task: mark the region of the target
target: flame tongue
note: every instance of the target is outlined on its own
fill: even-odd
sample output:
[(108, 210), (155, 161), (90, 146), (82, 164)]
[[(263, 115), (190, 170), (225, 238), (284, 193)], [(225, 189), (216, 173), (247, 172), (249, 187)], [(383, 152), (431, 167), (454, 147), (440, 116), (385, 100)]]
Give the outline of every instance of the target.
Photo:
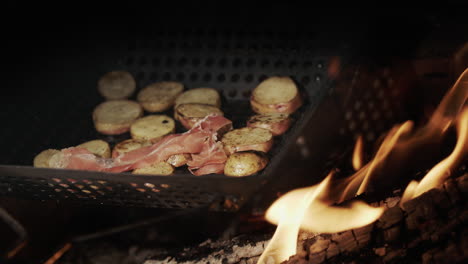
[(417, 181), (413, 181), (409, 184), (404, 193), (401, 202), (402, 206), (407, 201), (415, 198), (431, 189), (439, 186), (450, 176), (450, 172), (460, 164), (468, 154), (468, 107), (465, 107), (457, 123), (457, 127), (458, 139), (453, 151), (449, 156), (433, 167), (419, 183)]
[(357, 139), (353, 154), (352, 164), (354, 169), (357, 171), (358, 170), (362, 168), (364, 158), (363, 157), (363, 139), (361, 134)]
[(363, 226), (373, 222), (380, 217), (383, 212), (383, 208), (375, 208), (368, 205), (363, 202), (353, 202), (347, 207), (330, 206), (334, 199), (330, 194), (329, 190), (332, 174), (331, 172), (320, 184), (309, 187), (298, 189), (288, 192), (272, 204), (266, 214), (266, 219), (270, 222), (278, 225), (276, 232), (258, 262), (259, 264), (272, 263), (279, 263), (286, 260), (292, 255), (296, 254), (298, 232), (300, 228), (313, 232), (328, 233), (339, 232), (350, 229)]
[(403, 124), (396, 126), (391, 130), (389, 132), (383, 141), (375, 157), (368, 164), (364, 165), (361, 169), (351, 176), (338, 182), (333, 188), (332, 193), (335, 202), (340, 203), (364, 192), (368, 186), (370, 179), (375, 171), (387, 158), (399, 140), (405, 135), (410, 132), (413, 126), (412, 122), (408, 121)]
[(369, 183), (371, 177), (375, 169), (383, 162), (384, 162), (396, 145), (400, 138), (408, 133), (412, 130), (413, 124), (411, 121), (407, 121), (400, 126), (397, 126), (392, 129), (384, 140), (381, 146), (377, 152), (373, 160), (370, 162), (369, 167), (361, 184), (360, 185), (358, 190), (356, 194), (359, 195), (363, 193), (366, 189)]
[(437, 127), (444, 130), (452, 123), (463, 108), (468, 98), (468, 68), (466, 68), (449, 91), (444, 97), (436, 110), (432, 116), (428, 124), (429, 127)]
[(465, 158), (468, 153), (468, 107), (464, 107), (468, 98), (468, 67), (460, 76), (448, 93), (444, 97), (431, 118), (428, 124), (423, 131), (428, 136), (438, 132), (443, 132), (455, 121), (457, 116), (462, 108), (464, 108), (458, 119), (457, 124), (457, 129), (458, 139), (455, 147), (453, 151), (449, 156), (433, 167), (421, 181), (422, 182), (413, 181), (408, 185), (402, 197), (401, 206), (407, 201), (415, 198), (425, 192), (442, 184), (445, 179), (449, 176), (452, 169), (459, 165), (461, 161)]
[(305, 211), (324, 190), (327, 189), (330, 179), (332, 175), (330, 174), (319, 184), (311, 187), (294, 190), (284, 195), (269, 208), (266, 214), (267, 220), (271, 219), (278, 224), (278, 226), (272, 239), (261, 256), (257, 263), (259, 264), (276, 263), (280, 263), (296, 253), (297, 239), (302, 219), (304, 218)]
[(355, 201), (346, 206), (329, 206), (328, 204), (320, 202), (313, 203), (305, 215), (304, 220), (301, 224), (301, 228), (310, 232), (325, 233), (332, 233), (341, 232), (352, 229), (361, 227), (371, 223), (378, 219), (382, 214), (384, 210), (382, 207), (373, 207), (361, 201)]

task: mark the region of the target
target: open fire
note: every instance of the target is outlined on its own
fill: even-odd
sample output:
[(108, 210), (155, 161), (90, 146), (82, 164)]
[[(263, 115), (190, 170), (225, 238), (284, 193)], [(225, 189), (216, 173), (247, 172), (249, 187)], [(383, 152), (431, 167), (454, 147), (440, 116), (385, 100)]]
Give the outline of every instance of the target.
[(444, 97), (426, 125), (413, 132), (413, 121), (407, 121), (392, 128), (385, 137), (372, 160), (363, 166), (362, 138), (358, 138), (355, 148), (352, 163), (357, 173), (343, 179), (335, 179), (332, 172), (320, 183), (310, 187), (293, 190), (283, 195), (271, 205), (266, 214), (266, 219), (277, 226), (276, 232), (258, 261), (259, 264), (266, 264), (281, 263), (296, 253), (298, 233), (300, 229), (316, 233), (335, 233), (367, 225), (378, 219), (384, 213), (385, 207), (375, 207), (361, 201), (346, 202), (354, 197), (368, 191), (378, 172), (384, 169), (386, 163), (393, 163), (408, 158), (410, 154), (427, 155), (424, 150), (441, 142), (451, 128), (456, 127), (458, 137), (457, 142), (451, 154), (436, 165), (418, 182), (413, 180), (408, 184), (400, 202), (400, 206), (404, 207), (405, 203), (442, 184), (450, 175), (452, 170), (458, 166), (467, 158), (468, 150), (468, 108), (466, 104), (468, 96), (468, 67)]

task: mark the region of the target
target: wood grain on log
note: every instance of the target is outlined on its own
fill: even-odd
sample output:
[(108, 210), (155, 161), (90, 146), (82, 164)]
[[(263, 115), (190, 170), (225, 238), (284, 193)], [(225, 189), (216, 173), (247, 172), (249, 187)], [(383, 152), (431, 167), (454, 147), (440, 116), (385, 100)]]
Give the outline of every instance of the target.
[(468, 259), (467, 253), (468, 247), (468, 230), (466, 226), (468, 215), (465, 199), (468, 192), (468, 173), (456, 179), (449, 179), (440, 189), (433, 189), (422, 195), (406, 203), (403, 210), (398, 206), (394, 206), (386, 210), (379, 220), (367, 226), (344, 232), (330, 235), (316, 235), (303, 242), (305, 254), (294, 256), (284, 263), (290, 264), (297, 263), (436, 263), (460, 263)]
[[(441, 188), (432, 190), (406, 203), (403, 211), (398, 205), (399, 197), (391, 197), (377, 204), (387, 206), (387, 211), (375, 222), (363, 227), (335, 234), (314, 234), (303, 232), (299, 235), (299, 244), (298, 253), (282, 264), (339, 263), (461, 263), (468, 259), (467, 253), (468, 245), (468, 230), (466, 226), (468, 215), (465, 199), (468, 192), (468, 173), (455, 179), (448, 179)], [(240, 240), (237, 238), (230, 241), (208, 241), (200, 246), (211, 248), (211, 252), (201, 257), (199, 256), (194, 259), (184, 255), (199, 251), (199, 247), (187, 249), (183, 254), (158, 260), (149, 260), (144, 264), (169, 263), (230, 263), (255, 264), (269, 240), (261, 240), (243, 245), (238, 245)]]

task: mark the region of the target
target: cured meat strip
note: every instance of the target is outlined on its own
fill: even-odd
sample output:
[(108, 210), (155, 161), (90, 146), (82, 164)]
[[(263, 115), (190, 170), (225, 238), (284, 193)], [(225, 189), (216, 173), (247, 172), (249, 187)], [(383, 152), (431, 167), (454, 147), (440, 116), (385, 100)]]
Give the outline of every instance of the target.
[(157, 162), (164, 161), (173, 154), (190, 153), (193, 159), (188, 165), (190, 170), (196, 170), (195, 175), (200, 175), (222, 171), (221, 166), (224, 166), (227, 157), (217, 139), (218, 130), (232, 129), (232, 122), (222, 116), (216, 115), (210, 115), (198, 123), (190, 130), (181, 134), (175, 134), (169, 135), (152, 145), (124, 153), (113, 159), (106, 159), (97, 157), (85, 149), (74, 147), (61, 150), (60, 157), (51, 162), (51, 167), (58, 168), (113, 172), (121, 172), (146, 167)]

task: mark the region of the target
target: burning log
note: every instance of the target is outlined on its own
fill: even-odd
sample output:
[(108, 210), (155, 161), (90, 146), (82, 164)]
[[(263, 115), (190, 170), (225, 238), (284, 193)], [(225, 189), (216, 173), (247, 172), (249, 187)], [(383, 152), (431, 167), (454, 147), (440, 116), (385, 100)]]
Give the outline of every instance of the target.
[(450, 262), (459, 263), (468, 258), (466, 251), (468, 244), (467, 228), (468, 214), (465, 198), (468, 193), (468, 173), (456, 179), (449, 179), (444, 183), (442, 188), (432, 190), (406, 203), (405, 210), (396, 205), (400, 198), (391, 199), (390, 208), (375, 222), (369, 225), (340, 233), (310, 236), (302, 242), (302, 251), (284, 263), (290, 264), (305, 263), (354, 263), (358, 262), (369, 263), (446, 263)]
[[(378, 220), (368, 225), (339, 233), (327, 234), (315, 234), (304, 232), (299, 233), (298, 252), (282, 264), (353, 263), (459, 263), (468, 258), (465, 250), (468, 246), (467, 226), (468, 218), (468, 210), (465, 198), (468, 194), (468, 173), (456, 178), (445, 181), (441, 188), (433, 189), (414, 199), (405, 204), (405, 209), (399, 208), (400, 196), (391, 197), (374, 204), (378, 206), (383, 206), (387, 209)], [(270, 242), (264, 238), (271, 236), (253, 237), (240, 236), (231, 240), (213, 241), (209, 240), (193, 248), (187, 248), (177, 255), (156, 257), (144, 264), (177, 263), (191, 264), (200, 263), (232, 263), (253, 264), (257, 263), (261, 254)]]

